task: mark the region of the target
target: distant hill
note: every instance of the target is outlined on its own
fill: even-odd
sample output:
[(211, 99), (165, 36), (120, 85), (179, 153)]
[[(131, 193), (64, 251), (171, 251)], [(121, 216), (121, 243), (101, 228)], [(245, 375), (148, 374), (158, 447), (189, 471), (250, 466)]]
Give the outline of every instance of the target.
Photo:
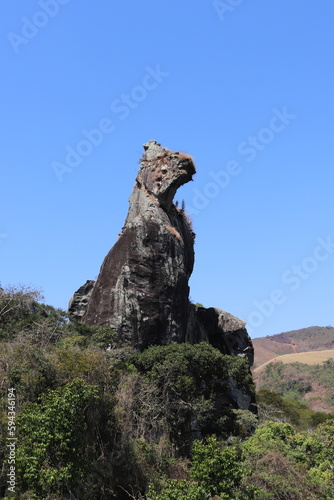
[(334, 327), (313, 327), (281, 333), (276, 335), (254, 339), (255, 361), (252, 371), (257, 390), (266, 389), (293, 400), (304, 402), (312, 409), (316, 411), (334, 412)]
[(307, 328), (285, 332), (276, 335), (253, 339), (253, 343), (255, 354), (253, 370), (257, 369), (263, 364), (272, 359), (282, 355), (312, 351), (321, 351), (334, 349), (334, 327), (329, 326), (323, 327), (314, 326)]

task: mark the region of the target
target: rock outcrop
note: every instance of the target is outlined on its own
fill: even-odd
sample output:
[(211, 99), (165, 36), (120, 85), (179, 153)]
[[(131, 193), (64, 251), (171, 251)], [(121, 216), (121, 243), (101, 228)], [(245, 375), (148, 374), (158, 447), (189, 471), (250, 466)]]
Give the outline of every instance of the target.
[[(144, 144), (145, 151), (140, 161), (140, 167), (134, 188), (129, 200), (130, 206), (126, 221), (118, 240), (104, 260), (97, 280), (88, 294), (86, 285), (75, 293), (71, 307), (75, 317), (90, 325), (100, 325), (107, 324), (117, 332), (121, 341), (142, 350), (153, 344), (165, 345), (174, 342), (185, 342), (196, 343), (206, 340), (225, 354), (247, 355), (250, 364), (253, 364), (253, 348), (244, 323), (230, 314), (215, 308), (197, 308), (189, 302), (189, 292), (188, 281), (194, 266), (194, 234), (186, 214), (173, 203), (174, 194), (181, 185), (190, 181), (195, 173), (194, 162), (190, 156), (182, 153), (169, 151), (153, 141)], [(88, 296), (88, 303), (84, 312), (85, 303)]]
[(95, 282), (94, 280), (87, 280), (85, 284), (80, 287), (74, 294), (70, 300), (68, 308), (68, 312), (70, 313), (71, 317), (75, 319), (80, 321), (83, 317), (85, 313), (87, 308), (88, 302), (92, 293)]
[(182, 211), (173, 204), (173, 198), (179, 186), (191, 180), (196, 168), (190, 156), (164, 149), (153, 140), (144, 145), (145, 152), (142, 158), (135, 185), (129, 201), (130, 205), (124, 227), (117, 242), (105, 258), (82, 321), (91, 325), (107, 324), (118, 332), (121, 341), (142, 349), (152, 344), (164, 344), (183, 341), (187, 325), (188, 298), (189, 294), (188, 281), (192, 271), (194, 262), (194, 254), (193, 247), (194, 235), (188, 222)]
[(208, 342), (219, 350), (224, 354), (239, 355), (243, 355), (247, 356), (250, 367), (253, 363), (254, 359), (254, 352), (252, 344), (245, 327), (245, 322), (225, 311), (215, 308), (194, 307), (191, 303), (190, 308), (190, 313), (188, 319), (187, 332), (185, 341), (191, 343), (198, 343), (204, 341)]

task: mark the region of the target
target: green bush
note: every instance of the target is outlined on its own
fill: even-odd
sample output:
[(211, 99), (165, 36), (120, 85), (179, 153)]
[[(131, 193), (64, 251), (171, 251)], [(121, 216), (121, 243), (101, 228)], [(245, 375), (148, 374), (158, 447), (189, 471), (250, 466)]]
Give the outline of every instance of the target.
[(194, 435), (192, 422), (196, 422), (197, 436), (200, 431), (202, 436), (209, 435), (214, 433), (226, 437), (238, 431), (237, 419), (241, 418), (233, 411), (238, 408), (236, 402), (227, 395), (233, 390), (251, 396), (254, 390), (247, 360), (242, 357), (224, 355), (212, 346), (204, 342), (199, 344), (173, 344), (166, 346), (153, 346), (128, 358), (129, 363), (134, 366), (149, 381), (155, 385), (160, 392), (161, 404), (171, 430), (171, 439), (177, 446), (182, 454), (187, 454)]
[[(259, 426), (254, 435), (242, 444), (242, 451), (246, 466), (249, 468), (250, 473), (244, 482), (259, 489), (255, 498), (263, 499), (268, 498), (276, 499), (285, 498), (294, 500), (313, 499), (331, 499), (333, 491), (329, 481), (331, 473), (331, 467), (327, 460), (332, 451), (330, 435), (333, 430), (332, 425), (322, 424), (312, 435), (296, 433), (295, 429), (291, 424), (272, 422), (268, 422)], [(321, 435), (321, 427), (324, 434), (323, 445), (320, 441), (318, 431)]]
[[(73, 495), (77, 489), (82, 487), (90, 473), (93, 464), (96, 460), (96, 446), (98, 442), (98, 424), (101, 418), (100, 408), (104, 406), (97, 387), (90, 385), (79, 379), (75, 379), (67, 385), (57, 390), (49, 390), (40, 397), (38, 403), (30, 403), (26, 405), (17, 419), (18, 439), (19, 445), (17, 453), (17, 460), (18, 474), (22, 483), (23, 491), (28, 491), (37, 498), (43, 498), (50, 494), (56, 494), (68, 496)], [(95, 498), (92, 490), (90, 498)]]
[(204, 500), (208, 498), (206, 492), (201, 486), (194, 482), (183, 480), (179, 481), (171, 479), (166, 481), (161, 491), (157, 492), (154, 487), (150, 486), (148, 491), (147, 500)]
[(260, 421), (264, 422), (268, 420), (275, 420), (279, 422), (287, 421), (294, 425), (299, 430), (305, 430), (316, 427), (319, 424), (328, 420), (334, 419), (334, 415), (323, 412), (316, 412), (309, 409), (306, 404), (280, 397), (277, 393), (264, 389), (257, 392), (257, 401), (259, 408), (259, 413)]
[(196, 440), (193, 445), (192, 456), (192, 467), (190, 473), (191, 478), (199, 483), (206, 493), (207, 497), (216, 495), (223, 499), (237, 498), (237, 490), (245, 473), (241, 459), (241, 451), (235, 446), (222, 446), (215, 436), (210, 436), (205, 443)]

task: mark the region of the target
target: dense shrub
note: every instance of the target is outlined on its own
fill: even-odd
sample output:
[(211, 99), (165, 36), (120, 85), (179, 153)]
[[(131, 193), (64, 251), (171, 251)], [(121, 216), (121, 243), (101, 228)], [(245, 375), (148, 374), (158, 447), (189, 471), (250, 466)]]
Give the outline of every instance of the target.
[(138, 353), (130, 357), (128, 361), (136, 367), (139, 372), (144, 374), (146, 380), (155, 385), (160, 407), (170, 428), (172, 442), (176, 444), (181, 455), (187, 453), (191, 442), (199, 433), (203, 436), (215, 433), (226, 437), (238, 431), (237, 418), (240, 423), (240, 415), (234, 412), (237, 408), (236, 402), (229, 396), (232, 391), (249, 394), (254, 390), (247, 360), (241, 357), (224, 355), (207, 343), (201, 343), (196, 345), (186, 344), (174, 344), (166, 346), (154, 346), (147, 349), (142, 353)]
[(223, 500), (236, 499), (245, 500), (253, 498), (254, 488), (241, 485), (243, 477), (247, 475), (241, 455), (241, 450), (239, 446), (227, 446), (222, 444), (215, 436), (210, 436), (206, 442), (195, 441), (193, 445), (192, 456), (192, 466), (190, 472), (190, 480), (177, 481), (173, 480), (166, 480), (160, 487), (160, 491), (154, 488), (150, 488), (148, 500), (186, 500), (190, 499), (201, 500), (214, 497)]
[(304, 404), (298, 401), (294, 401), (281, 397), (276, 393), (262, 388), (257, 394), (257, 400), (259, 411), (260, 420), (274, 420), (280, 422), (289, 422), (295, 426), (299, 430), (305, 430), (316, 427), (316, 426), (325, 421), (334, 419), (334, 415), (323, 412), (316, 412), (311, 410)]
[(324, 434), (328, 437), (333, 429), (332, 425), (322, 424), (314, 434), (298, 434), (292, 425), (285, 423), (268, 422), (259, 427), (253, 436), (243, 443), (242, 447), (245, 463), (250, 472), (244, 482), (257, 488), (257, 493), (255, 497), (262, 500), (266, 498), (295, 500), (312, 499), (331, 499), (333, 494), (333, 487), (331, 465), (326, 459), (331, 452), (331, 444), (325, 440), (324, 449), (322, 449), (318, 434), (323, 429)]

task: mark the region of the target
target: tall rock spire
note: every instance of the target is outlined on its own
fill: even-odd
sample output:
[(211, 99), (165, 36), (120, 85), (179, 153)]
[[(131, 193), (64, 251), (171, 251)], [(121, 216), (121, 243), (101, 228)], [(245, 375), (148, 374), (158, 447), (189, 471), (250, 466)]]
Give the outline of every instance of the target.
[(94, 286), (83, 321), (91, 325), (107, 324), (116, 330), (121, 341), (142, 349), (151, 344), (164, 344), (184, 341), (187, 326), (189, 289), (188, 282), (194, 263), (194, 253), (193, 248), (194, 234), (182, 211), (176, 208), (173, 202), (174, 195), (179, 187), (192, 179), (196, 169), (190, 156), (165, 149), (154, 141), (150, 141), (143, 146), (145, 151), (141, 159), (135, 186), (129, 200), (130, 205), (125, 224), (119, 238), (104, 260), (97, 280)]
[(194, 266), (194, 234), (183, 208), (179, 209), (173, 202), (176, 191), (181, 185), (190, 181), (195, 173), (195, 167), (191, 156), (182, 153), (169, 151), (153, 140), (145, 144), (135, 185), (129, 200), (129, 209), (124, 226), (118, 240), (106, 256), (96, 282), (88, 282), (75, 293), (69, 309), (73, 317), (90, 325), (108, 325), (116, 331), (121, 342), (142, 350), (153, 344), (164, 345), (174, 342), (198, 343), (202, 341), (208, 342), (225, 354), (246, 355), (251, 366), (253, 362), (253, 347), (243, 321), (220, 309), (197, 307), (190, 303), (188, 281)]

